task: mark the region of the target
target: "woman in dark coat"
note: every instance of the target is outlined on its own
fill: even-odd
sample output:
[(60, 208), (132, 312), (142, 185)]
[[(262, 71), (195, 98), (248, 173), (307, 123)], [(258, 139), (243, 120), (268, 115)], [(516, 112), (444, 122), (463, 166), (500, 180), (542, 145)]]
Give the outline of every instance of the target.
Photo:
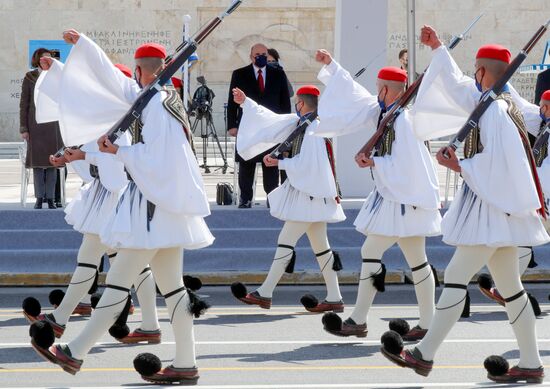
[(20, 131), (22, 138), (27, 141), (26, 168), (33, 168), (34, 189), (36, 200), (35, 209), (40, 209), (45, 199), (50, 209), (56, 209), (54, 201), (57, 176), (56, 169), (49, 162), (49, 156), (53, 154), (64, 145), (60, 134), (58, 122), (53, 122), (38, 124), (35, 117), (34, 88), (41, 71), (46, 70), (49, 66), (44, 62), (39, 61), (43, 57), (51, 57), (51, 51), (40, 47), (33, 54), (31, 64), (34, 69), (26, 73), (22, 85), (22, 90), (20, 102)]

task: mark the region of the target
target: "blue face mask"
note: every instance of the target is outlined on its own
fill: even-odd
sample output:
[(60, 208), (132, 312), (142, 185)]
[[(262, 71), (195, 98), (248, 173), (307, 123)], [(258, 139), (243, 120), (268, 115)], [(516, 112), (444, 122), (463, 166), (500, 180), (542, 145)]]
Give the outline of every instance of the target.
[(254, 62), (257, 67), (262, 68), (266, 66), (267, 64), (267, 56), (265, 55), (257, 55)]
[(474, 73), (475, 85), (476, 87), (479, 92), (483, 92), (481, 82), (483, 78), (478, 82), (477, 77), (477, 73), (479, 70), (480, 69), (476, 70), (475, 75)]
[(542, 120), (542, 121), (546, 123), (546, 122), (550, 121), (550, 118), (546, 118), (546, 117), (542, 112), (542, 110), (539, 110), (539, 115)]
[(294, 105), (296, 113), (296, 115), (300, 118), (301, 118), (300, 109), (299, 111), (298, 104), (300, 103), (295, 103)]
[[(386, 110), (386, 108), (387, 108), (383, 98), (382, 100), (380, 97), (380, 95), (377, 96), (377, 101), (379, 106), (381, 109), (382, 110)], [(385, 96), (384, 97), (385, 99)]]

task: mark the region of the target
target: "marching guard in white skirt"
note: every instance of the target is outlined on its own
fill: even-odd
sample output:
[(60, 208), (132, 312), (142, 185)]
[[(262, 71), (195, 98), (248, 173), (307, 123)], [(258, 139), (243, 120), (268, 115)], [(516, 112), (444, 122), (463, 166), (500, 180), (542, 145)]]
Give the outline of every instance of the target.
[[(272, 292), (285, 272), (292, 273), (295, 265), (295, 245), (303, 234), (307, 235), (318, 262), (327, 287), (327, 297), (321, 302), (314, 296), (309, 294), (302, 297), (301, 302), (309, 312), (337, 311), (342, 313), (344, 306), (339, 287), (337, 273), (342, 267), (340, 257), (330, 247), (327, 236), (327, 224), (346, 220), (340, 201), (334, 166), (334, 157), (331, 140), (313, 136), (309, 133), (319, 125), (319, 119), (315, 119), (307, 127), (303, 133), (293, 140), (292, 149), (279, 160), (268, 155), (263, 159), (267, 166), (277, 166), (286, 172), (288, 178), (284, 183), (268, 195), (271, 215), (285, 222), (278, 238), (278, 245), (273, 262), (266, 279), (258, 289), (249, 294), (242, 283), (237, 282), (232, 285), (232, 292), (237, 298), (247, 304), (254, 304), (266, 309), (271, 308)], [(296, 114), (277, 114), (257, 104), (237, 88), (233, 90), (234, 99), (243, 109), (236, 149), (243, 158), (250, 158), (282, 142), (300, 125), (306, 120), (307, 115), (316, 111), (320, 91), (314, 86), (302, 86), (296, 93)]]
[[(26, 298), (23, 304), (24, 314), (32, 324), (37, 320), (49, 323), (53, 329), (56, 337), (60, 338), (63, 334), (70, 316), (72, 312), (91, 314), (92, 302), (81, 303), (82, 299), (89, 299), (90, 294), (97, 290), (97, 281), (102, 258), (105, 252), (112, 258), (116, 257), (116, 252), (101, 242), (99, 235), (110, 215), (114, 213), (118, 203), (119, 195), (129, 183), (123, 165), (111, 155), (99, 152), (97, 142), (90, 142), (78, 149), (66, 149), (63, 157), (50, 156), (53, 165), (61, 166), (69, 162), (76, 172), (85, 182), (74, 199), (69, 203), (65, 210), (67, 223), (83, 235), (77, 258), (77, 264), (66, 293), (56, 289), (50, 293), (50, 301), (54, 304), (55, 310), (49, 313), (40, 313), (40, 305), (35, 298)], [(145, 341), (152, 343), (160, 343), (161, 335), (156, 308), (156, 287), (150, 268), (146, 267), (139, 276), (135, 286), (142, 313), (142, 321), (139, 328), (130, 333), (125, 321), (120, 321), (110, 328), (110, 333), (121, 343), (134, 343)], [(53, 120), (52, 115), (59, 115), (58, 98), (63, 75), (63, 64), (52, 59), (52, 65), (49, 71), (44, 73), (36, 90), (38, 120)], [(117, 145), (126, 146), (132, 142), (128, 133), (117, 141)], [(129, 78), (131, 73), (125, 65), (117, 64), (117, 68)], [(129, 305), (129, 313), (133, 312), (133, 305)]]
[[(435, 276), (425, 253), (425, 237), (440, 235), (440, 222), (438, 182), (434, 165), (424, 139), (417, 134), (411, 120), (409, 110), (405, 109), (396, 120), (391, 131), (387, 131), (374, 157), (362, 155), (356, 161), (360, 167), (370, 167), (374, 178), (375, 188), (368, 196), (354, 223), (357, 230), (367, 236), (361, 250), (362, 262), (356, 305), (350, 317), (344, 321), (334, 314), (325, 314), (323, 321), (325, 330), (335, 335), (365, 337), (367, 333), (367, 315), (376, 294), (385, 290), (384, 281), (386, 270), (381, 258), (385, 251), (397, 242), (411, 269), (419, 307), (419, 322), (412, 330), (402, 320), (394, 323), (402, 329), (404, 337), (411, 340), (423, 338), (430, 324), (434, 310)], [(382, 68), (378, 74), (377, 95), (373, 95), (352, 79), (351, 75), (334, 60), (326, 50), (319, 50), (315, 58), (324, 65), (319, 74), (319, 78), (326, 86), (319, 105), (321, 124), (313, 133), (323, 136), (336, 136), (368, 129), (376, 129), (384, 115), (404, 92), (407, 84), (407, 73), (399, 68), (389, 67)]]
[[(50, 362), (60, 365), (67, 372), (75, 374), (80, 370), (84, 358), (102, 334), (106, 332), (128, 303), (128, 293), (146, 264), (150, 265), (159, 289), (165, 298), (176, 344), (176, 351), (173, 363), (164, 368), (158, 357), (148, 353), (139, 355), (134, 361), (134, 366), (145, 380), (155, 383), (196, 383), (199, 378), (195, 355), (193, 327), (193, 316), (198, 317), (208, 306), (184, 286), (182, 278), (183, 264), (183, 249), (196, 249), (209, 246), (214, 240), (204, 220), (210, 211), (198, 165), (190, 144), (188, 123), (181, 101), (174, 90), (162, 89), (149, 102), (143, 111), (131, 146), (113, 145), (105, 134), (98, 139), (99, 151), (113, 155), (116, 160), (124, 165), (130, 181), (120, 196), (115, 212), (111, 213), (100, 234), (102, 244), (117, 250), (117, 257), (107, 275), (105, 291), (86, 326), (78, 336), (67, 344), (48, 346), (39, 340), (46, 334), (34, 328), (32, 343), (36, 351)], [(142, 88), (155, 81), (158, 72), (163, 69), (166, 50), (160, 44), (142, 44), (135, 52), (135, 80), (124, 77), (112, 64), (104, 53), (93, 41), (73, 30), (64, 32), (64, 39), (74, 43), (72, 65), (78, 64), (84, 69), (68, 68), (69, 62), (65, 65), (65, 71), (86, 78), (80, 90), (61, 90), (62, 106), (75, 108), (61, 113), (61, 118), (71, 127), (97, 134), (112, 126), (136, 99)], [(73, 99), (86, 108), (78, 109)]]
[[(443, 242), (458, 247), (445, 271), (445, 287), (438, 302), (435, 314), (427, 334), (415, 347), (404, 349), (398, 334), (389, 332), (382, 336), (382, 354), (395, 364), (412, 369), (420, 375), (428, 376), (433, 367), (435, 354), (460, 316), (464, 303), (468, 282), (486, 264), (504, 300), (507, 313), (519, 347), (520, 356), (518, 365), (510, 368), (506, 360), (500, 356), (490, 356), (485, 361), (489, 379), (498, 382), (513, 383), (518, 382), (541, 383), (545, 375), (537, 344), (535, 315), (520, 279), (517, 246), (538, 246), (550, 240), (536, 211), (544, 213), (541, 190), (536, 186), (537, 178), (528, 140), (525, 121), (507, 86), (481, 117), (478, 128), (474, 129), (465, 141), (464, 159), (459, 161), (452, 148), (442, 148), (436, 156), (440, 164), (462, 174), (464, 184), (442, 220)], [(464, 76), (431, 27), (423, 26), (420, 41), (433, 49), (433, 58), (419, 92), (426, 106), (432, 105), (433, 113), (425, 116), (425, 123), (430, 123), (432, 128), (455, 131), (462, 126), (465, 120), (454, 107), (458, 106), (468, 115), (476, 106), (482, 92), (488, 91), (503, 74), (511, 59), (510, 51), (499, 45), (484, 45), (477, 51), (474, 80)], [(449, 159), (444, 156), (444, 150), (449, 154)]]

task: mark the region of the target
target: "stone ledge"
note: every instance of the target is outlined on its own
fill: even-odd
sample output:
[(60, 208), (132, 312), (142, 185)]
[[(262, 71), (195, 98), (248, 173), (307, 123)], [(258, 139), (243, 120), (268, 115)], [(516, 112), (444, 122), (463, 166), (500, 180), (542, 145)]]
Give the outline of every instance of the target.
[[(35, 286), (68, 286), (72, 273), (4, 273), (0, 275), (0, 287), (5, 287), (22, 286), (26, 287)], [(265, 278), (267, 273), (263, 272), (249, 272), (245, 273), (233, 272), (209, 272), (207, 273), (193, 273), (192, 275), (200, 278), (205, 285), (229, 285), (236, 281), (251, 284), (261, 284)], [(291, 274), (285, 274), (279, 284), (323, 284), (324, 282), (321, 274), (317, 272), (309, 272), (298, 272)], [(550, 282), (550, 269), (543, 269), (539, 270), (530, 270), (521, 278), (526, 282)], [(403, 284), (406, 276), (410, 277), (410, 271), (388, 271), (386, 275), (386, 282), (390, 284)], [(341, 272), (339, 275), (339, 283), (343, 285), (357, 284), (359, 276), (359, 272)], [(103, 285), (105, 280), (105, 274), (101, 274), (99, 278), (100, 285)], [(443, 279), (443, 271), (438, 269), (439, 280)], [(477, 274), (472, 280), (477, 280)]]

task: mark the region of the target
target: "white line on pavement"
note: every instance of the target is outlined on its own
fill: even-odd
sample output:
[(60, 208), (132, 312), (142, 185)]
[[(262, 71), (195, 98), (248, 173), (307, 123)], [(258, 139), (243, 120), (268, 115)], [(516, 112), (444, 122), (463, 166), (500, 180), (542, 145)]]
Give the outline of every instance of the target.
[[(295, 340), (265, 341), (259, 340), (257, 341), (198, 341), (194, 343), (197, 345), (281, 345), (304, 344), (376, 344), (380, 344), (380, 340)], [(516, 342), (516, 339), (448, 339), (443, 342), (446, 343), (512, 343)], [(0, 347), (30, 347), (30, 341), (27, 343), (0, 343)], [(122, 343), (119, 342), (101, 342), (96, 344), (96, 346), (118, 345)], [(550, 339), (538, 339), (538, 343), (546, 343), (550, 342)], [(169, 345), (176, 344), (172, 341), (163, 341), (162, 344)]]

